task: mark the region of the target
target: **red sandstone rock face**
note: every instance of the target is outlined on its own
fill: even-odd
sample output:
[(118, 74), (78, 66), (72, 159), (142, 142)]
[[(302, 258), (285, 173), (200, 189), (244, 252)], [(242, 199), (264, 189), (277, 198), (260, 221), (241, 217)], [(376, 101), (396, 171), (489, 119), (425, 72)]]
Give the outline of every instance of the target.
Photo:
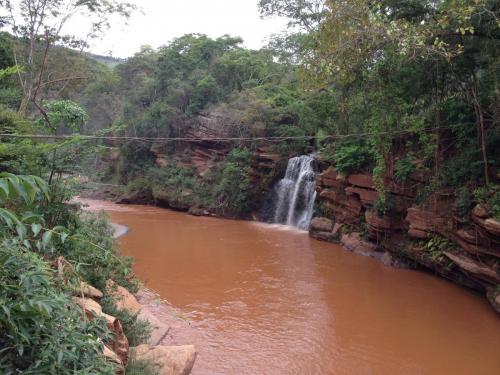
[(352, 224), (358, 222), (362, 209), (362, 203), (358, 195), (354, 194), (348, 195), (345, 188), (349, 186), (345, 179), (337, 173), (333, 167), (330, 167), (317, 178), (317, 190), (319, 193), (319, 197), (324, 201), (325, 205), (334, 215), (337, 222)]
[(397, 183), (394, 181), (388, 181), (386, 188), (388, 191), (395, 195), (398, 195), (413, 198), (417, 195), (417, 186), (418, 185), (409, 183), (401, 184)]
[(372, 255), (372, 253), (376, 251), (376, 245), (370, 242), (361, 239), (360, 233), (354, 232), (350, 234), (345, 234), (341, 236), (341, 242), (344, 247), (348, 250), (352, 251), (358, 254), (368, 256)]
[(357, 195), (362, 203), (365, 205), (372, 206), (374, 205), (378, 197), (378, 193), (375, 191), (362, 188), (353, 187), (349, 187), (345, 190), (348, 196), (349, 195)]
[[(426, 210), (421, 208), (414, 207), (408, 209), (408, 214), (406, 220), (409, 224), (409, 233), (410, 235), (427, 233), (429, 238), (434, 233), (438, 232), (438, 229), (444, 228), (448, 228), (448, 220), (435, 212)], [(422, 238), (421, 236), (416, 238)]]
[(448, 252), (444, 252), (444, 255), (450, 259), (464, 271), (469, 274), (477, 278), (489, 283), (498, 284), (500, 283), (500, 277), (497, 271), (492, 268), (464, 255), (454, 254)]
[(337, 222), (347, 224), (353, 224), (358, 223), (362, 208), (361, 202), (357, 201), (357, 200), (352, 198), (344, 201), (339, 201), (333, 202), (328, 200), (325, 205), (335, 216)]
[(337, 180), (338, 173), (336, 171), (333, 167), (330, 167), (320, 175), (321, 181), (320, 179), (320, 183), (326, 187), (341, 187), (342, 183), (341, 182)]
[(311, 222), (311, 230), (315, 231), (326, 232), (332, 232), (333, 226), (334, 224), (332, 220), (325, 218), (314, 218)]
[(334, 227), (334, 222), (327, 218), (319, 217), (315, 218), (311, 221), (310, 232), (310, 236), (316, 239), (328, 242), (338, 242), (338, 237), (340, 228), (337, 226)]
[(472, 215), (478, 217), (476, 218), (484, 219), (488, 218), (490, 216), (488, 210), (483, 206), (479, 204), (475, 206), (472, 212)]
[(465, 229), (460, 229), (455, 232), (455, 233), (460, 239), (469, 243), (473, 244), (477, 244), (479, 240), (477, 236), (472, 232)]
[[(428, 239), (438, 235), (444, 236), (465, 251), (459, 254), (447, 252), (446, 256), (449, 260), (438, 264), (416, 253), (412, 259), (435, 272), (466, 286), (478, 289), (485, 288), (490, 290), (500, 283), (500, 271), (494, 260), (500, 258), (500, 222), (492, 218), (487, 209), (479, 205), (475, 207), (472, 213), (472, 224), (463, 223), (453, 217), (453, 208), (456, 197), (453, 192), (444, 190), (432, 194), (423, 207), (413, 207), (418, 187), (429, 180), (426, 171), (413, 172), (406, 184), (397, 183), (389, 178), (385, 181), (392, 204), (390, 216), (379, 217), (371, 210), (377, 199), (372, 176), (365, 174), (356, 174), (345, 177), (340, 175), (332, 166), (328, 166), (316, 179), (319, 198), (335, 219), (331, 230), (330, 221), (318, 223), (311, 232), (311, 236), (321, 240), (333, 242), (337, 241), (341, 226), (345, 224), (356, 226), (360, 225), (360, 217), (364, 212), (369, 239), (380, 241), (381, 235), (388, 243), (398, 243), (397, 237), (402, 235), (404, 241), (406, 232), (410, 238)], [(341, 235), (341, 242), (346, 249), (366, 255), (380, 254), (373, 243), (361, 239), (359, 233)], [(500, 301), (495, 305), (500, 297), (490, 293), (489, 298), (493, 305), (498, 307), (500, 313)], [(456, 267), (450, 270), (448, 262), (452, 262)], [(404, 221), (397, 217), (405, 217)]]
[(323, 190), (320, 193), (320, 197), (327, 200), (334, 202), (339, 200), (342, 199), (342, 198), (339, 199), (339, 195), (335, 190), (329, 189), (328, 188)]
[(373, 190), (375, 190), (375, 184), (374, 186), (373, 176), (368, 174), (354, 174), (347, 177), (347, 181), (352, 185), (359, 187), (368, 189)]
[(429, 171), (422, 169), (417, 169), (413, 171), (410, 176), (410, 180), (417, 182), (424, 183), (428, 182), (430, 178), (430, 174)]
[(369, 210), (365, 212), (365, 216), (368, 233), (370, 238), (376, 239), (383, 235), (389, 234), (392, 232), (407, 229), (406, 223), (402, 220), (394, 217), (387, 216), (379, 217), (374, 211)]
[(484, 226), (487, 231), (496, 236), (500, 236), (500, 222), (494, 219), (490, 218), (491, 219), (486, 219), (484, 222)]

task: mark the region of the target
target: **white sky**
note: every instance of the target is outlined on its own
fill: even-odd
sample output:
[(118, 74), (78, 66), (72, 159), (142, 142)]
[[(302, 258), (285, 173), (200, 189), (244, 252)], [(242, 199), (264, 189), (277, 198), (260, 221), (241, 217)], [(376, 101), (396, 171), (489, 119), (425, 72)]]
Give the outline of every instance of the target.
[(213, 38), (228, 34), (232, 36), (241, 36), (244, 40), (244, 45), (249, 48), (257, 49), (263, 46), (270, 35), (282, 31), (286, 26), (286, 20), (274, 18), (270, 19), (261, 19), (257, 7), (258, 0), (131, 0), (141, 8), (143, 12), (136, 12), (129, 20), (127, 26), (113, 21), (113, 27), (107, 33), (102, 40), (93, 41), (90, 51), (95, 53), (120, 57), (128, 57), (139, 51), (141, 45), (149, 45), (156, 48), (166, 44), (172, 39), (188, 33), (203, 33)]

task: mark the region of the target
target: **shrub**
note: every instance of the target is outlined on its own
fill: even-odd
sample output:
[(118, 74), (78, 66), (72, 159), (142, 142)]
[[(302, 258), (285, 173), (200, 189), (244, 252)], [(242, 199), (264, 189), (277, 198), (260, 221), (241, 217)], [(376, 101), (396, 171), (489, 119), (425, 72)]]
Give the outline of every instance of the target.
[(215, 199), (218, 203), (218, 207), (224, 212), (232, 214), (241, 214), (247, 212), (252, 208), (252, 204), (251, 200), (252, 196), (250, 175), (251, 169), (252, 153), (246, 148), (235, 148), (230, 152), (223, 168), (219, 179), (214, 191)]
[(334, 156), (335, 165), (338, 171), (345, 175), (350, 174), (354, 172), (366, 170), (373, 162), (373, 157), (368, 145), (363, 140), (347, 138), (336, 145), (336, 149)]
[(445, 258), (443, 253), (446, 251), (453, 252), (457, 251), (457, 245), (451, 242), (446, 238), (440, 235), (435, 235), (434, 237), (423, 243), (425, 252), (426, 252), (431, 260), (436, 263), (441, 261)]
[(130, 181), (126, 187), (126, 193), (131, 194), (137, 194), (144, 195), (148, 196), (152, 194), (152, 184), (151, 180), (145, 177), (138, 177)]
[(55, 285), (48, 265), (36, 253), (26, 252), (19, 248), (0, 245), (0, 327), (0, 345), (1, 349), (0, 364), (0, 372), (4, 374), (22, 373), (27, 374), (114, 374), (114, 369), (102, 358), (103, 343), (97, 337), (110, 338), (104, 321), (98, 320), (88, 321), (82, 318), (80, 309), (74, 305), (69, 297)]
[(148, 173), (147, 179), (151, 182), (153, 193), (160, 193), (164, 190), (168, 190), (171, 199), (184, 202), (187, 204), (191, 204), (196, 203), (196, 194), (199, 189), (199, 184), (194, 169), (180, 167), (176, 165), (170, 165), (160, 168), (152, 168)]
[[(273, 145), (273, 151), (281, 154), (287, 156), (301, 154), (305, 153), (308, 143), (305, 139), (289, 139), (284, 141), (279, 142), (275, 145)], [(299, 126), (293, 125), (287, 125), (283, 125), (275, 126), (272, 130), (272, 136), (277, 137), (304, 137), (307, 135), (305, 130)]]
[(132, 278), (131, 270), (132, 258), (123, 258), (118, 255), (114, 246), (114, 241), (112, 235), (112, 228), (110, 227), (105, 214), (84, 213), (77, 219), (76, 226), (72, 231), (71, 240), (56, 246), (52, 251), (53, 256), (63, 255), (74, 266), (81, 278), (85, 280), (99, 289), (104, 290), (106, 285), (106, 280), (112, 279), (132, 292), (136, 292), (138, 287), (136, 280)]
[(442, 173), (443, 185), (458, 188), (464, 185), (470, 181), (484, 181), (483, 170), (483, 164), (479, 150), (475, 146), (474, 144), (465, 144), (460, 148), (458, 153), (447, 160)]
[(118, 309), (112, 298), (106, 295), (100, 302), (104, 312), (119, 319), (122, 324), (125, 336), (126, 336), (131, 347), (136, 346), (146, 343), (149, 339), (151, 334), (151, 327), (149, 321), (140, 319), (138, 318), (138, 314), (131, 313), (130, 311)]
[(128, 363), (125, 371), (126, 375), (158, 375), (157, 367), (155, 364), (145, 360), (138, 360), (134, 358), (131, 358)]
[[(113, 230), (109, 224), (105, 213), (85, 213), (77, 211), (75, 207), (62, 204), (59, 207), (57, 203), (51, 201), (48, 205), (32, 206), (30, 211), (16, 212), (19, 217), (26, 217), (29, 213), (30, 217), (40, 219), (44, 229), (53, 227), (51, 220), (56, 225), (62, 222), (66, 224), (66, 227), (57, 226), (45, 232), (51, 235), (47, 237), (48, 246), (37, 249), (43, 252), (44, 259), (53, 260), (62, 255), (73, 267), (77, 276), (100, 289), (105, 289), (106, 280), (111, 279), (133, 292), (137, 291), (138, 284), (131, 274), (132, 258), (119, 256), (116, 250), (113, 237)], [(30, 243), (28, 236), (19, 236), (15, 239), (25, 244), (26, 249), (35, 249), (37, 240)], [(58, 236), (53, 233), (65, 232), (65, 240), (55, 240)], [(1, 232), (4, 242), (13, 239), (6, 236), (11, 234)], [(29, 224), (23, 231), (27, 234), (33, 230)], [(46, 216), (50, 219), (42, 219)]]
[(500, 185), (493, 185), (489, 187), (483, 187), (477, 188), (474, 192), (474, 197), (477, 202), (484, 205), (489, 209), (491, 213), (495, 218), (495, 219), (500, 220)]
[(396, 180), (397, 181), (402, 182), (406, 182), (409, 178), (411, 174), (415, 169), (415, 167), (410, 157), (408, 157), (408, 156), (404, 158), (396, 161), (395, 166), (394, 176)]
[(393, 203), (390, 195), (386, 193), (387, 194), (379, 194), (374, 204), (374, 209), (378, 216), (382, 217), (388, 214), (389, 212), (393, 207)]
[(153, 166), (156, 157), (147, 145), (139, 141), (134, 141), (123, 144), (120, 150), (121, 156), (117, 171), (120, 182), (126, 184), (136, 178), (144, 175), (144, 172)]

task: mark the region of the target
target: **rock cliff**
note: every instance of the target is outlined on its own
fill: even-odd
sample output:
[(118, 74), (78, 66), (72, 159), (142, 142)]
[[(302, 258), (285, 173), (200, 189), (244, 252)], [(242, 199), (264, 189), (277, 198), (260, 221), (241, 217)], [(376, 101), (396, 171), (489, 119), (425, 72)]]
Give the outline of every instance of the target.
[(494, 219), (485, 207), (478, 205), (473, 209), (468, 219), (459, 218), (454, 209), (457, 197), (450, 190), (436, 191), (420, 203), (416, 192), (426, 184), (426, 175), (415, 171), (403, 185), (385, 176), (385, 182), (387, 198), (391, 203), (391, 207), (383, 216), (375, 210), (378, 194), (371, 174), (354, 174), (344, 177), (332, 165), (322, 162), (321, 172), (317, 177), (316, 186), (318, 194), (317, 215), (312, 221), (310, 235), (316, 239), (344, 244), (345, 249), (382, 259), (385, 263), (421, 267), (460, 284), (484, 293), (496, 310), (500, 313), (500, 222)]

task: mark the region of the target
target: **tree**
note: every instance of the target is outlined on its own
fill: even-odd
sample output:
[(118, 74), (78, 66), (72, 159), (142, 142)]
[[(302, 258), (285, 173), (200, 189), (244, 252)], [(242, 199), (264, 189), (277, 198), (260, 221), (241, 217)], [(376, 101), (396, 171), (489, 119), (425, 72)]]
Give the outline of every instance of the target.
[[(88, 121), (88, 116), (84, 109), (77, 103), (67, 100), (49, 101), (45, 107), (45, 117), (40, 119), (50, 125), (51, 132), (55, 135), (59, 133), (68, 131), (72, 133), (78, 132), (83, 125)], [(75, 140), (70, 140), (52, 145), (52, 156), (50, 176), (48, 181), (51, 185), (55, 172), (62, 174), (68, 163), (73, 167), (83, 156), (82, 152), (76, 153), (71, 148), (75, 143), (79, 143), (79, 140), (75, 138)], [(66, 155), (58, 155), (57, 151), (66, 148), (70, 148), (70, 152), (66, 152)], [(91, 152), (88, 147), (87, 152)]]
[(297, 64), (305, 62), (314, 48), (314, 35), (323, 21), (328, 15), (328, 9), (324, 0), (259, 0), (258, 6), (262, 17), (270, 17), (275, 16), (284, 17), (289, 20), (288, 26), (288, 30), (280, 34), (273, 36), (269, 44), (269, 48), (274, 51), (282, 62)]
[[(109, 18), (112, 14), (117, 14), (123, 17), (129, 17), (134, 6), (126, 2), (117, 0), (1, 0), (0, 5), (3, 11), (3, 20), (14, 36), (13, 43), (13, 52), (16, 65), (20, 66), (18, 76), (23, 95), (19, 110), (20, 114), (27, 114), (30, 103), (39, 111), (48, 125), (50, 125), (50, 121), (40, 97), (40, 89), (59, 82), (65, 82), (86, 79), (82, 76), (68, 76), (56, 79), (52, 79), (46, 75), (46, 71), (50, 53), (54, 48), (63, 47), (82, 49), (86, 47), (89, 40), (99, 36), (110, 27)], [(83, 36), (78, 36), (67, 33), (66, 28), (69, 22), (76, 19), (81, 24), (85, 24), (88, 28), (87, 34)]]
[[(475, 113), (479, 146), (482, 154), (485, 183), (489, 183), (489, 166), (486, 133), (488, 124), (494, 122), (485, 106), (485, 98), (479, 94), (478, 79), (485, 77), (483, 65), (496, 64), (499, 38), (499, 28), (498, 17), (500, 10), (496, 2), (487, 0), (461, 1), (409, 1), (387, 0), (382, 1), (360, 0), (327, 0), (328, 15), (321, 23), (315, 36), (314, 51), (305, 68), (309, 78), (317, 87), (360, 88), (359, 84), (364, 81), (367, 94), (362, 94), (369, 103), (380, 103), (369, 114), (371, 132), (382, 133), (412, 129), (417, 134), (427, 133), (430, 127), (434, 129), (436, 151), (434, 163), (437, 171), (439, 167), (439, 153), (442, 132), (441, 107), (444, 102), (459, 95), (467, 101)], [(394, 72), (404, 72), (404, 65), (420, 70), (421, 66), (425, 69), (423, 77), (434, 77), (422, 95), (410, 100), (411, 89), (407, 85), (402, 97), (384, 89), (394, 88)], [(387, 160), (392, 140), (386, 137), (372, 137), (380, 162)], [(379, 87), (370, 92), (365, 80)], [(411, 77), (401, 77), (402, 89)], [(420, 82), (413, 80), (412, 87), (418, 87)], [(495, 68), (488, 71), (494, 75)]]
[(324, 18), (329, 13), (324, 0), (259, 0), (259, 7), (261, 15), (265, 17), (274, 16), (287, 17), (290, 21), (288, 26), (297, 26), (304, 29), (309, 32), (315, 31)]

